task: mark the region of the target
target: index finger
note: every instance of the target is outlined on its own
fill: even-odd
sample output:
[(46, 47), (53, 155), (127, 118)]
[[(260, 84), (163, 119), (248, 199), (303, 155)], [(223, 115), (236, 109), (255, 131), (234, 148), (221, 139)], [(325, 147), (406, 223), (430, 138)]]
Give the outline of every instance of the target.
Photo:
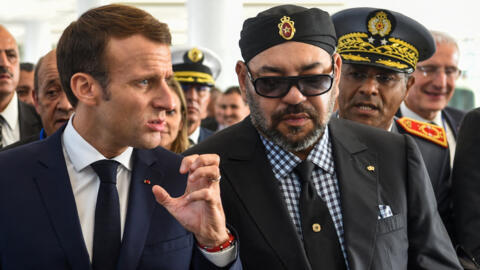
[(180, 173), (183, 173), (192, 172), (201, 167), (210, 166), (219, 166), (220, 160), (219, 156), (215, 154), (203, 154), (201, 155), (193, 155), (185, 157), (180, 168)]

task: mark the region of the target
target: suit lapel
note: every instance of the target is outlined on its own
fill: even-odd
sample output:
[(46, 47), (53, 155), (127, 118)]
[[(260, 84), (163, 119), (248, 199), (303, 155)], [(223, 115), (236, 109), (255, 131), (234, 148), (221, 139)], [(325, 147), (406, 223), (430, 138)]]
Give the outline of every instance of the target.
[(378, 192), (377, 188), (378, 184), (377, 173), (379, 169), (377, 164), (376, 154), (369, 151), (366, 145), (358, 141), (356, 137), (352, 135), (352, 129), (346, 130), (342, 124), (342, 120), (332, 119), (331, 123), (329, 127), (332, 143), (335, 166), (340, 189), (344, 231), (344, 237), (350, 269), (369, 269), (373, 259), (376, 236), (376, 225), (378, 213)]
[[(155, 159), (149, 151), (135, 149), (133, 158), (134, 162), (130, 186), (128, 207), (121, 252), (117, 269), (136, 269), (145, 244), (154, 209), (157, 204), (152, 192), (152, 186), (160, 184), (163, 178), (163, 174), (157, 166)], [(150, 184), (143, 183), (148, 179)]]
[(280, 260), (285, 264), (287, 269), (308, 269), (307, 259), (302, 245), (297, 235), (296, 230), (280, 193), (279, 184), (272, 172), (271, 166), (267, 159), (264, 147), (257, 133), (249, 120), (242, 123), (245, 129), (238, 133), (238, 138), (234, 139), (237, 143), (232, 146), (232, 151), (227, 160), (222, 162), (222, 174), (226, 176), (226, 180), (230, 183), (261, 232)]
[(40, 151), (41, 155), (38, 159), (38, 174), (34, 179), (37, 185), (52, 224), (57, 235), (59, 241), (65, 252), (72, 269), (87, 269), (91, 268), (88, 253), (84, 241), (79, 220), (75, 201), (63, 153), (61, 142), (61, 134), (63, 134), (63, 128), (44, 141), (45, 150)]

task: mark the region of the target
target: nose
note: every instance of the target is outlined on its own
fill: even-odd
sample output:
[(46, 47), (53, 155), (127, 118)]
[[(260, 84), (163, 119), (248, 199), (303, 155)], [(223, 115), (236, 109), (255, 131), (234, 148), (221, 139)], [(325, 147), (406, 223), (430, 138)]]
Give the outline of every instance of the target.
[(160, 85), (160, 90), (158, 94), (153, 100), (153, 107), (162, 110), (172, 110), (173, 108), (174, 101), (173, 92), (165, 81), (161, 81), (163, 82)]
[(196, 89), (193, 88), (195, 87), (191, 87), (186, 90), (184, 90), (185, 96), (187, 100), (193, 100), (197, 101), (199, 98), (199, 96)]
[(282, 101), (289, 104), (295, 105), (305, 101), (307, 99), (300, 91), (296, 85), (293, 85), (289, 90), (287, 94), (282, 98)]
[(8, 62), (8, 59), (6, 54), (5, 51), (1, 51), (0, 49), (0, 66), (6, 66)]
[(434, 75), (433, 73), (432, 80), (432, 84), (437, 88), (442, 89), (446, 87), (448, 78), (444, 70), (443, 69), (439, 69)]
[(359, 92), (364, 95), (373, 96), (379, 95), (378, 94), (378, 83), (375, 77), (376, 76), (370, 76), (363, 81), (363, 82), (359, 87)]
[(57, 105), (57, 109), (65, 111), (73, 111), (73, 107), (72, 106), (68, 100), (68, 99), (65, 93), (63, 91), (61, 95), (61, 96), (58, 101)]

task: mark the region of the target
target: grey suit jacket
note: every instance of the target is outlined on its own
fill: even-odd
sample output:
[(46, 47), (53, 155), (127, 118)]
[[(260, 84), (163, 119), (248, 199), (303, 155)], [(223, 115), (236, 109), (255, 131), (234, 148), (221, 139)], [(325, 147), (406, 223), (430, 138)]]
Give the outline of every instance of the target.
[[(351, 270), (375, 269), (461, 269), (445, 229), (440, 219), (432, 189), (425, 167), (417, 147), (409, 136), (393, 134), (342, 119), (332, 119), (329, 125), (336, 171), (339, 182), (344, 229), (344, 234), (349, 266)], [(279, 189), (279, 185), (273, 174), (260, 139), (248, 116), (243, 122), (219, 132), (198, 145), (188, 150), (185, 154), (200, 153), (218, 153), (221, 158), (220, 168), (222, 176), (221, 188), (222, 200), (228, 223), (236, 228), (242, 241), (241, 250), (241, 259), (245, 269), (310, 269), (301, 241), (298, 237)], [(378, 205), (389, 205), (394, 216), (378, 220)], [(374, 166), (374, 171), (366, 170), (369, 165)]]

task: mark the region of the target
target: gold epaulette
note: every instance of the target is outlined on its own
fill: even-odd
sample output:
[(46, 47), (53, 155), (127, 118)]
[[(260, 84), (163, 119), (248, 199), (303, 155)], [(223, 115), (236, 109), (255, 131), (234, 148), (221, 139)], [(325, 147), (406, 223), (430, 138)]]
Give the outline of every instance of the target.
[(448, 147), (445, 130), (441, 127), (436, 125), (420, 121), (411, 118), (405, 117), (401, 117), (403, 118), (397, 119), (397, 123), (405, 129), (409, 133), (427, 140), (446, 148)]

